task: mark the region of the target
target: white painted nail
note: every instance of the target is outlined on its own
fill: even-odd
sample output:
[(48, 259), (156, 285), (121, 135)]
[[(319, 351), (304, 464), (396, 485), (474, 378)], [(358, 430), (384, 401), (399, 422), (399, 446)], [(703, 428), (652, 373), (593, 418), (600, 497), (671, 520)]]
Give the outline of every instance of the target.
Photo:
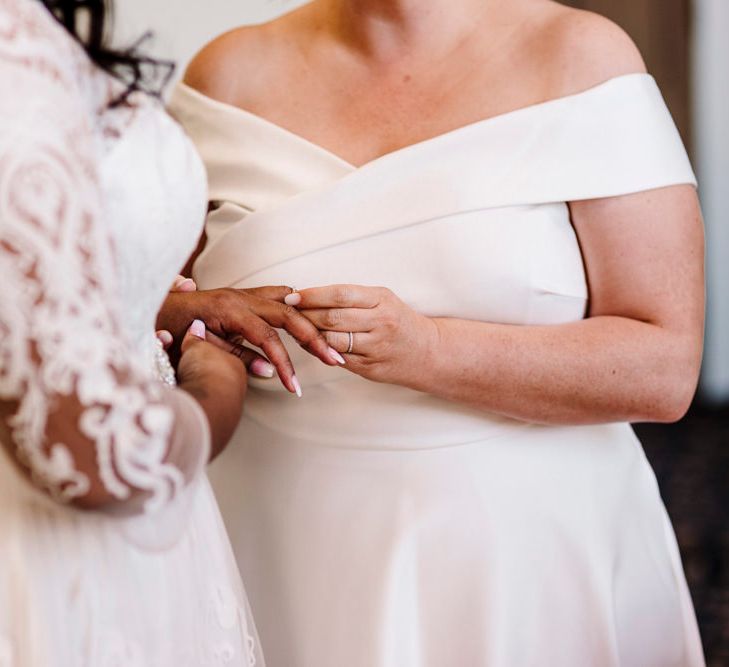
[(195, 319), (190, 327), (190, 333), (195, 336), (205, 341), (206, 335), (206, 327), (203, 321)]
[(179, 284), (177, 289), (182, 292), (189, 292), (196, 291), (197, 289), (196, 283), (191, 279), (187, 278)]
[(250, 364), (250, 371), (255, 375), (261, 378), (273, 378), (275, 374), (275, 370), (272, 364), (262, 359), (258, 358)]
[(292, 383), (294, 387), (296, 394), (298, 398), (301, 398), (303, 394), (301, 385), (297, 377), (294, 375), (292, 378)]
[(346, 365), (346, 361), (343, 357), (338, 351), (331, 347), (329, 347), (328, 350), (330, 356), (333, 360), (342, 365)]
[(163, 330), (157, 331), (157, 336), (161, 343), (166, 347), (171, 345), (174, 341), (173, 337), (169, 331)]

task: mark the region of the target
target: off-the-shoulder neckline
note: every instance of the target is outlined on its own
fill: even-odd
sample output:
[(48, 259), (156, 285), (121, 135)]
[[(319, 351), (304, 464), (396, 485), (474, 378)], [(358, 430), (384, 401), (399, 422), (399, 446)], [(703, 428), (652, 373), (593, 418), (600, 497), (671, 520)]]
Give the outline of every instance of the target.
[(452, 138), (476, 128), (546, 109), (597, 94), (607, 88), (629, 80), (639, 79), (655, 83), (654, 78), (649, 73), (639, 72), (616, 76), (583, 90), (521, 107), (468, 123), (382, 154), (359, 165), (354, 164), (321, 145), (277, 123), (244, 108), (215, 99), (180, 81), (177, 87), (201, 103), (219, 111), (231, 114), (237, 114), (280, 134), (309, 147), (339, 163), (352, 171), (358, 171), (393, 157), (448, 138)]

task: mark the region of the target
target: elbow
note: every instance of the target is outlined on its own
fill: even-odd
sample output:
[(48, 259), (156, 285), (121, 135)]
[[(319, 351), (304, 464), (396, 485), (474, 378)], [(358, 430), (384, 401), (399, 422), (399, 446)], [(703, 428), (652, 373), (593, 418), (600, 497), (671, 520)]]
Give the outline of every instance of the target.
[(674, 389), (670, 394), (664, 394), (658, 402), (653, 406), (651, 418), (648, 421), (665, 424), (672, 424), (681, 421), (686, 415), (692, 403), (695, 392), (695, 386), (688, 390), (688, 383), (686, 383), (686, 387)]
[(691, 355), (691, 358), (664, 360), (663, 372), (656, 379), (653, 390), (649, 392), (650, 398), (646, 421), (667, 424), (675, 423), (683, 419), (691, 407), (698, 385), (700, 369), (700, 355)]

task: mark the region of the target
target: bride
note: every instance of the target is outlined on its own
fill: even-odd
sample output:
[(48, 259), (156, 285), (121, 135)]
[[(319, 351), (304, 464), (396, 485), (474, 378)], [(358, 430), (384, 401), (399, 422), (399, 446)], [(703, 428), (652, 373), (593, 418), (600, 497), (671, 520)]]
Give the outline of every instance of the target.
[(303, 388), (303, 401), (293, 401), (265, 380), (253, 380), (235, 443), (211, 472), (271, 667), (698, 667), (705, 664), (676, 544), (653, 474), (628, 422), (679, 420), (692, 400), (700, 366), (703, 318), (703, 235), (693, 172), (659, 90), (627, 36), (601, 17), (545, 0), (317, 0), (269, 24), (232, 30), (199, 54), (174, 96), (173, 109), (204, 155), (210, 181), (207, 241), (193, 268), (201, 289), (296, 284), (285, 301), (315, 324), (346, 363), (340, 369), (318, 365), (290, 346)]
[(104, 46), (105, 6), (103, 2), (0, 0), (0, 451), (0, 667), (196, 667), (226, 665), (240, 667), (263, 664), (239, 575), (204, 470), (207, 461), (221, 452), (239, 418), (246, 389), (246, 361), (254, 373), (273, 375), (270, 363), (235, 344), (236, 336), (263, 343), (289, 389), (294, 390), (293, 369), (281, 341), (269, 334), (271, 322), (310, 339), (312, 350), (334, 365), (321, 334), (303, 316), (254, 292), (224, 291), (225, 299), (236, 304), (236, 314), (224, 321), (231, 342), (222, 341), (199, 320), (186, 320), (175, 389), (174, 374), (154, 334), (155, 317), (170, 284), (198, 240), (205, 211), (205, 171), (190, 143), (146, 89), (143, 70), (154, 64), (129, 52), (115, 53)]

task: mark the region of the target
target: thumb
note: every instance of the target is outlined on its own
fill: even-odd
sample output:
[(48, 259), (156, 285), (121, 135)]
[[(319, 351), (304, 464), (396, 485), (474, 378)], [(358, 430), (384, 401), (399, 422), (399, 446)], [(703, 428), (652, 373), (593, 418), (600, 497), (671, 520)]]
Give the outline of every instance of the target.
[(206, 340), (206, 328), (204, 323), (202, 320), (196, 319), (192, 323), (185, 335), (182, 342), (181, 349), (184, 354), (191, 346)]

